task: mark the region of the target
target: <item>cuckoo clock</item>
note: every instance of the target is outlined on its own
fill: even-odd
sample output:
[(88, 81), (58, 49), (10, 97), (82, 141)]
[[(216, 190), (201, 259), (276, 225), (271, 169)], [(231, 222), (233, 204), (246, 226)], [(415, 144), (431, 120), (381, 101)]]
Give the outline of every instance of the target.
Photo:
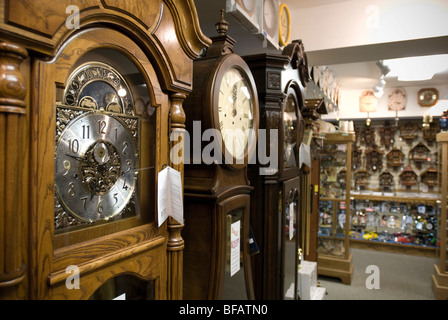
[(353, 170), (357, 170), (361, 168), (362, 164), (362, 156), (363, 152), (361, 148), (354, 146), (353, 149)]
[(423, 133), (423, 139), (427, 141), (428, 145), (432, 146), (433, 143), (436, 139), (436, 135), (441, 131), (441, 127), (439, 122), (433, 121), (422, 131)]
[(365, 126), (362, 131), (361, 135), (362, 137), (362, 141), (366, 147), (376, 147), (375, 134), (375, 128), (370, 126)]
[(404, 122), (400, 127), (400, 137), (406, 141), (406, 143), (411, 144), (413, 140), (417, 138), (419, 130), (420, 129), (418, 124), (417, 123), (409, 122)]
[(247, 165), (255, 151), (259, 122), (257, 89), (251, 72), (247, 64), (233, 49), (235, 42), (227, 33), (229, 25), (224, 16), (225, 12), (221, 10), (220, 20), (216, 24), (218, 35), (212, 38), (212, 43), (208, 48), (204, 55), (194, 61), (193, 82), (193, 92), (184, 102), (186, 118), (186, 130), (192, 134), (197, 132), (203, 136), (211, 132), (213, 136), (198, 149), (193, 148), (190, 164), (185, 164), (185, 200), (184, 205), (186, 225), (183, 234), (187, 246), (184, 255), (184, 294), (193, 299), (254, 299), (249, 242), (250, 232), (250, 195), (253, 187), (248, 184)]
[(418, 176), (417, 175), (414, 171), (410, 165), (408, 165), (399, 176), (400, 182), (402, 185), (406, 187), (406, 189), (410, 189), (410, 188), (418, 183), (418, 179), (417, 181)]
[(364, 190), (369, 183), (370, 174), (367, 170), (363, 169), (361, 169), (354, 173), (355, 181), (355, 186), (357, 189), (358, 190)]
[(427, 162), (431, 151), (427, 146), (420, 142), (414, 147), (409, 151), (409, 155), (410, 161), (411, 161), (415, 164), (418, 169), (421, 169), (422, 165)]
[(394, 184), (394, 177), (390, 172), (386, 170), (379, 175), (379, 185), (383, 190), (384, 192), (391, 191), (392, 191)]
[(386, 156), (386, 158), (387, 166), (391, 168), (396, 171), (399, 167), (403, 166), (405, 156), (401, 149), (397, 147), (394, 147)]
[(383, 153), (380, 149), (375, 147), (376, 148), (369, 148), (365, 151), (366, 161), (366, 168), (374, 172), (380, 171), (382, 168), (383, 164)]
[(438, 185), (438, 170), (432, 166), (425, 171), (420, 174), (420, 176), (421, 182), (428, 186), (429, 190), (431, 191), (434, 187)]
[[(2, 179), (8, 182), (8, 192), (2, 187), (0, 217), (2, 233), (0, 256), (0, 299), (62, 300), (111, 299), (123, 294), (128, 299), (182, 299), (183, 250), (184, 242), (181, 236), (184, 221), (158, 220), (157, 174), (166, 164), (176, 169), (183, 175), (183, 163), (174, 165), (169, 159), (171, 134), (184, 134), (183, 100), (192, 90), (193, 62), (210, 41), (202, 34), (193, 0), (181, 1), (162, 0), (92, 1), (5, 0), (0, 13), (0, 57), (2, 86), (0, 92), (1, 153)], [(20, 194), (26, 189), (26, 197)]]
[(345, 190), (346, 188), (346, 169), (342, 169), (338, 172), (337, 177), (337, 182), (338, 182), (341, 189)]
[(385, 123), (383, 127), (378, 128), (378, 131), (380, 136), (380, 140), (383, 146), (388, 150), (394, 143), (394, 139), (395, 129), (394, 127), (390, 125), (389, 121), (385, 121)]

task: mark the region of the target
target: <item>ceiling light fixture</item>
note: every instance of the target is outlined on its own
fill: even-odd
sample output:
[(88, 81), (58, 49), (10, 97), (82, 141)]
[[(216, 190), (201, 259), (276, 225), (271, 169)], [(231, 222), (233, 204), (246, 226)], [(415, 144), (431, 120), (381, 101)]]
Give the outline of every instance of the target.
[(378, 84), (374, 86), (372, 90), (377, 98), (379, 98), (383, 96), (385, 86), (386, 86), (385, 76), (390, 73), (391, 69), (386, 65), (384, 64), (383, 60), (379, 60), (376, 64), (380, 69), (381, 71), (381, 75)]

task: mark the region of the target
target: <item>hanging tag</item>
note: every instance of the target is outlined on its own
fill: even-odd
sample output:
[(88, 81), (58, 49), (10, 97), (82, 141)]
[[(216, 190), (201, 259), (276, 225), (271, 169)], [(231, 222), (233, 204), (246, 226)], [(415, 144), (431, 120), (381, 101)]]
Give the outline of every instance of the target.
[(183, 221), (183, 209), (182, 186), (181, 176), (180, 172), (168, 166), (158, 173), (158, 221), (159, 228), (164, 222), (170, 216), (182, 225)]

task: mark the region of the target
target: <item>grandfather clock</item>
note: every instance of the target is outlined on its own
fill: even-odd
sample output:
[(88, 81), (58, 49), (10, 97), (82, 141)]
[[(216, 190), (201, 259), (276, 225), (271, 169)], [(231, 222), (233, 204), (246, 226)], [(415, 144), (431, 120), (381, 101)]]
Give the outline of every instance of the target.
[(1, 250), (0, 299), (111, 299), (119, 296), (128, 299), (182, 299), (183, 252), (184, 242), (180, 235), (184, 223), (171, 220), (160, 225), (157, 220), (157, 173), (167, 164), (183, 173), (183, 164), (170, 163), (170, 136), (179, 139), (185, 134), (185, 115), (181, 104), (192, 89), (193, 61), (211, 41), (201, 33), (193, 1), (164, 0), (156, 1), (72, 1), (68, 7), (64, 2), (15, 0), (6, 2), (1, 14), (0, 49), (1, 80), (0, 103), (2, 183), (1, 240), (5, 250)]
[[(254, 282), (256, 297), (260, 299), (297, 299), (297, 272), (300, 244), (300, 174), (299, 151), (303, 136), (304, 126), (301, 110), (304, 104), (304, 85), (307, 79), (302, 72), (302, 65), (306, 65), (306, 60), (301, 42), (295, 41), (283, 49), (282, 54), (265, 54), (248, 56), (244, 59), (249, 65), (254, 75), (256, 81), (260, 104), (260, 129), (265, 130), (266, 134), (267, 155), (270, 161), (268, 163), (258, 162), (249, 166), (250, 180), (254, 188), (252, 200), (251, 219), (251, 224), (254, 229), (254, 235), (260, 249), (260, 254), (253, 256)], [(265, 141), (259, 138), (259, 148)], [(276, 146), (276, 150), (272, 150), (272, 146)]]
[(190, 164), (185, 164), (185, 216), (186, 224), (182, 233), (186, 243), (184, 254), (184, 299), (254, 299), (249, 243), (250, 221), (250, 195), (252, 188), (249, 184), (247, 173), (247, 165), (255, 151), (258, 126), (258, 101), (257, 92), (251, 71), (243, 59), (233, 52), (234, 40), (227, 35), (228, 24), (224, 17), (224, 10), (221, 10), (221, 20), (216, 24), (218, 36), (212, 38), (212, 42), (205, 55), (194, 62), (193, 93), (183, 102), (187, 119), (186, 126), (192, 140)]

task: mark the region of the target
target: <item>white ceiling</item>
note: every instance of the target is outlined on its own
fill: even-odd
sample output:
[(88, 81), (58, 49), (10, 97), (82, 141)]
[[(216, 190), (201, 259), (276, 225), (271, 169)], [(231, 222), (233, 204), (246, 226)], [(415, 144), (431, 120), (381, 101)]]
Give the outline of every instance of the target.
[[(331, 17), (326, 17), (321, 14), (330, 12), (335, 17), (343, 18), (350, 17), (350, 7), (354, 10), (364, 10), (365, 6), (373, 3), (382, 9), (391, 3), (407, 3), (403, 0), (281, 0), (290, 7), (293, 23), (293, 39), (302, 39), (306, 50), (310, 66), (327, 65), (333, 72), (334, 79), (339, 83), (341, 90), (373, 87), (378, 81), (380, 74), (380, 70), (376, 65), (377, 60), (390, 59), (411, 56), (442, 54), (448, 53), (448, 14), (433, 36), (419, 38), (411, 34), (396, 41), (385, 42), (363, 41), (356, 38), (361, 31), (346, 30), (342, 28), (351, 28), (350, 24), (339, 21), (334, 22)], [(235, 51), (241, 56), (263, 52), (280, 52), (272, 47), (264, 47), (262, 41), (257, 37), (249, 33), (230, 15), (225, 15), (230, 24), (228, 34), (236, 40)], [(201, 27), (204, 34), (210, 37), (217, 35), (214, 24), (219, 20), (219, 10), (225, 7), (226, 0), (195, 0)], [(432, 80), (421, 82), (401, 82), (394, 78), (386, 78), (387, 83), (386, 87), (407, 86), (423, 86), (448, 85), (448, 67), (447, 70), (440, 74), (435, 75)], [(340, 39), (341, 43), (349, 43), (349, 46), (339, 46), (335, 44), (334, 33), (327, 31), (340, 28), (336, 33), (339, 36), (346, 34), (356, 39), (347, 41)], [(448, 12), (448, 0), (424, 0), (426, 3), (431, 2), (443, 7), (441, 11)], [(318, 16), (307, 17), (308, 24), (296, 18), (302, 15), (314, 14)], [(409, 4), (423, 2), (423, 0), (407, 0)], [(327, 20), (331, 26), (326, 26), (321, 22)], [(329, 47), (325, 48), (325, 43), (329, 43)]]

